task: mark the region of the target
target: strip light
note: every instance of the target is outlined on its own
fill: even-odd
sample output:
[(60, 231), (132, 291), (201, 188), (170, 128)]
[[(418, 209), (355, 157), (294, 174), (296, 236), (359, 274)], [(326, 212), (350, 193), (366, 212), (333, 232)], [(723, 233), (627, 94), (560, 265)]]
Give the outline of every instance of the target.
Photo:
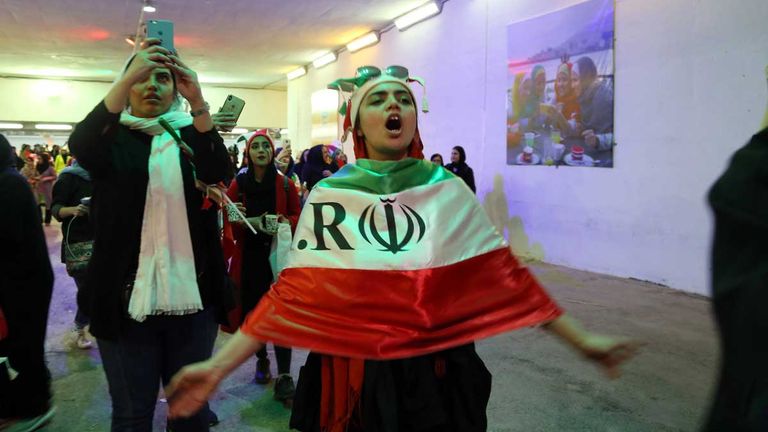
[(24, 128), (23, 124), (19, 123), (0, 123), (0, 129), (8, 130), (13, 129), (22, 129)]
[(245, 128), (234, 128), (228, 133), (243, 135), (241, 134), (245, 134), (249, 132), (249, 130)]
[(319, 57), (313, 61), (313, 66), (317, 69), (321, 68), (322, 67), (335, 61), (336, 61), (337, 57), (335, 53), (331, 52)]
[(292, 80), (300, 77), (305, 75), (307, 72), (305, 65), (300, 67), (288, 73), (287, 76), (288, 80)]
[(66, 131), (71, 130), (73, 129), (72, 125), (66, 124), (35, 124), (35, 129), (40, 130), (59, 130)]
[(430, 1), (430, 2), (411, 11), (394, 20), (395, 24), (399, 31), (403, 31), (417, 23), (440, 13), (440, 8), (435, 1)]
[(379, 40), (379, 35), (375, 32), (371, 32), (359, 38), (354, 40), (346, 45), (347, 49), (351, 52), (355, 52), (361, 49), (371, 45), (376, 44)]

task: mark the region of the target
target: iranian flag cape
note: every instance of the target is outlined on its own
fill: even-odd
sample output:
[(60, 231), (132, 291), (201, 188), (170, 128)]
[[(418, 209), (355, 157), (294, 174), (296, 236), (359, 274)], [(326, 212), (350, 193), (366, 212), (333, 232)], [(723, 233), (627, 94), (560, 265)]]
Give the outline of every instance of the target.
[(363, 159), (345, 166), (333, 176), (317, 183), (301, 214), (285, 269), (242, 326), (241, 331), (260, 340), (337, 356), (366, 359), (396, 359), (436, 352), (517, 328), (550, 321), (563, 313), (528, 270), (519, 263), (470, 190), (463, 181), (443, 168), (426, 161), (408, 158), (394, 163)]

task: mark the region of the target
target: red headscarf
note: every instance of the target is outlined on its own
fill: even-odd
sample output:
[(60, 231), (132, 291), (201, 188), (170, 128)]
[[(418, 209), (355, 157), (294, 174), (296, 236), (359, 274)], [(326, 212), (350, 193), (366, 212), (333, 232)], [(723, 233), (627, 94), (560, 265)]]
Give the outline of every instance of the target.
[(266, 138), (270, 144), (272, 156), (271, 157), (270, 163), (274, 163), (275, 156), (275, 148), (274, 143), (272, 139), (268, 134), (267, 129), (262, 129), (254, 132), (252, 136), (247, 140), (245, 148), (245, 163), (248, 167), (250, 164), (250, 150), (252, 143), (256, 137), (261, 136)]

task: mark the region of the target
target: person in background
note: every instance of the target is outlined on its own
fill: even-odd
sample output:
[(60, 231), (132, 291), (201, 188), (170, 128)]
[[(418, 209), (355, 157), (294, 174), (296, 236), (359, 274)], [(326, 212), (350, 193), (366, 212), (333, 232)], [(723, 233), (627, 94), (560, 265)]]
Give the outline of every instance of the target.
[[(344, 121), (355, 142), (356, 163), (344, 167), (338, 174), (320, 182), (310, 195), (309, 205), (316, 211), (303, 213), (296, 236), (321, 241), (319, 237), (311, 237), (317, 223), (324, 224), (323, 210), (337, 214), (323, 247), (315, 248), (299, 242), (281, 276), (233, 338), (209, 360), (183, 368), (167, 389), (170, 416), (187, 416), (199, 409), (221, 381), (267, 340), (312, 348), (300, 377), (289, 427), (303, 431), (412, 431), (477, 432), (487, 430), (486, 408), (491, 389), (491, 376), (475, 349), (473, 341), (518, 328), (540, 324), (614, 377), (618, 375), (618, 366), (634, 355), (634, 343), (585, 331), (574, 319), (567, 315), (517, 259), (462, 181), (423, 158), (414, 97), (407, 80), (412, 79), (403, 66), (393, 66), (384, 70), (368, 66), (358, 69), (358, 77), (340, 80), (345, 85), (357, 83)], [(344, 219), (339, 208), (356, 208), (384, 212), (382, 200), (389, 206), (396, 200), (399, 205), (412, 205), (422, 213), (411, 210), (412, 217), (429, 220), (433, 230), (425, 243), (409, 242), (407, 251), (393, 239), (384, 250), (386, 239), (369, 242), (356, 217)], [(392, 251), (404, 253), (405, 257), (393, 257)], [(339, 81), (328, 86), (342, 89)], [(467, 271), (480, 265), (483, 271)], [(456, 263), (446, 252), (460, 259)], [(378, 237), (375, 226), (369, 231)]]
[(476, 191), (474, 176), (472, 168), (467, 165), (466, 160), (466, 153), (462, 146), (456, 146), (452, 148), (451, 157), (451, 163), (444, 167), (462, 179), (474, 194)]
[[(168, 383), (173, 374), (187, 364), (205, 359), (211, 355), (219, 323), (225, 323), (232, 293), (227, 291), (225, 266), (218, 223), (218, 207), (207, 200), (211, 186), (225, 181), (229, 159), (223, 140), (215, 129), (196, 74), (178, 57), (159, 45), (159, 39), (148, 38), (129, 60), (123, 72), (105, 96), (75, 128), (69, 140), (70, 149), (81, 165), (91, 175), (93, 190), (90, 212), (94, 222), (93, 253), (88, 267), (86, 297), (90, 302), (85, 312), (90, 318), (90, 333), (96, 337), (112, 401), (112, 432), (151, 431), (160, 382)], [(167, 424), (173, 432), (205, 432), (217, 420), (207, 406), (197, 416)], [(189, 102), (191, 113), (180, 111), (183, 96)]]
[(306, 164), (309, 151), (309, 149), (304, 149), (301, 153), (295, 166), (294, 172), (298, 175), (301, 182), (305, 182), (303, 175), (303, 169)]
[(15, 160), (15, 166), (18, 171), (20, 171), (24, 168), (25, 164), (25, 162), (19, 154), (15, 146), (12, 146), (14, 156)]
[(65, 264), (68, 275), (73, 278), (77, 289), (77, 307), (74, 323), (75, 345), (81, 349), (88, 349), (92, 347), (92, 343), (86, 335), (85, 328), (89, 323), (89, 319), (85, 312), (88, 303), (85, 297), (87, 280), (86, 275), (87, 264), (92, 253), (93, 239), (93, 228), (89, 214), (89, 201), (93, 190), (90, 174), (75, 161), (72, 166), (62, 169), (53, 188), (52, 214), (61, 224), (63, 238), (61, 248), (61, 261)]
[(578, 83), (576, 89), (581, 115), (581, 134), (588, 146), (600, 150), (610, 150), (613, 146), (613, 91), (607, 83), (599, 79), (596, 66), (590, 57), (585, 56), (578, 59), (575, 66)]
[(276, 150), (277, 155), (275, 158), (275, 164), (277, 168), (284, 176), (292, 181), (298, 193), (301, 191), (301, 182), (296, 172), (296, 166), (291, 155), (291, 147), (289, 142), (284, 148), (279, 146)]
[(56, 158), (60, 155), (61, 149), (60, 145), (54, 144), (49, 152), (51, 157), (51, 163), (55, 163)]
[[(236, 216), (227, 217), (232, 227), (224, 230), (225, 259), (230, 262), (229, 274), (239, 290), (238, 303), (240, 307), (230, 314), (230, 324), (225, 330), (235, 332), (250, 311), (254, 309), (264, 294), (269, 290), (274, 278), (270, 265), (269, 258), (275, 230), (264, 223), (264, 215), (277, 215), (279, 221), (289, 223), (293, 231), (298, 220), (300, 211), (298, 191), (291, 180), (277, 171), (274, 145), (266, 130), (261, 130), (252, 135), (246, 145), (247, 170), (237, 176), (226, 193), (257, 231), (255, 235), (245, 226), (245, 222)], [(295, 386), (290, 373), (292, 349), (274, 344), (278, 375), (274, 388), (274, 398), (288, 405), (294, 396)], [(268, 384), (272, 378), (266, 346), (256, 353), (257, 358), (255, 382), (259, 384)], [(282, 155), (290, 154), (290, 148)]]
[(23, 177), (25, 178), (32, 189), (34, 191), (37, 181), (37, 179), (39, 176), (35, 168), (36, 166), (36, 158), (34, 154), (32, 154), (26, 158), (24, 167), (20, 171)]
[(303, 174), (302, 177), (308, 191), (311, 191), (317, 182), (333, 174), (329, 152), (327, 146), (319, 144), (309, 149), (307, 156), (307, 161), (302, 170)]
[(764, 198), (768, 192), (768, 179), (765, 163), (768, 158), (768, 108), (761, 131), (754, 135), (748, 144), (734, 154), (726, 170), (711, 188), (708, 198), (715, 220), (711, 266), (713, 308), (719, 333), (721, 360), (718, 386), (703, 432), (755, 432), (768, 430), (768, 341), (768, 315), (764, 312), (768, 301), (768, 202)]
[(28, 144), (22, 144), (22, 146), (20, 152), (20, 157), (24, 160), (26, 160), (32, 153), (32, 149), (30, 145)]
[(54, 160), (54, 168), (57, 174), (61, 172), (64, 168), (68, 167), (71, 158), (69, 154), (69, 150), (66, 146), (62, 148), (61, 147), (59, 155), (56, 156)]
[(36, 170), (38, 175), (35, 185), (35, 190), (37, 194), (39, 205), (44, 208), (44, 222), (46, 226), (50, 226), (52, 215), (51, 211), (52, 199), (52, 192), (53, 184), (56, 180), (57, 176), (54, 168), (51, 164), (51, 156), (47, 153), (42, 153), (39, 161), (36, 166)]
[[(55, 412), (52, 400), (49, 371), (45, 363), (44, 350), (47, 323), (54, 279), (44, 233), (41, 224), (39, 208), (27, 182), (17, 171), (11, 148), (5, 136), (0, 133), (0, 201), (6, 204), (0, 216), (0, 309), (5, 318), (8, 336), (0, 339), (0, 358), (7, 358), (5, 362), (0, 361), (0, 406), (0, 431), (27, 431), (36, 430), (51, 420)], [(10, 365), (19, 375), (9, 382), (8, 369)]]
[(435, 164), (442, 167), (444, 166), (442, 155), (438, 153), (434, 153), (430, 158), (430, 161)]

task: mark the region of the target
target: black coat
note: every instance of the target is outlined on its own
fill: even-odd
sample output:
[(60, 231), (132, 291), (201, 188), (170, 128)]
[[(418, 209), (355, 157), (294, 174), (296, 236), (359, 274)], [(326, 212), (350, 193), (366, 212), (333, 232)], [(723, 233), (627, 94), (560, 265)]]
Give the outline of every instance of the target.
[(715, 232), (712, 254), (712, 280), (714, 309), (720, 334), (722, 358), (720, 381), (706, 431), (728, 431), (739, 432), (768, 430), (768, 327), (768, 315), (765, 310), (768, 305), (768, 128), (754, 136), (750, 143), (735, 153), (726, 171), (717, 181), (710, 192), (709, 199), (715, 218)]
[[(109, 113), (102, 101), (76, 127), (69, 140), (70, 149), (80, 163), (92, 175), (93, 191), (90, 215), (94, 224), (94, 248), (88, 270), (87, 285), (90, 291), (86, 297), (90, 299), (91, 307), (86, 312), (91, 318), (91, 333), (100, 338), (115, 339), (120, 332), (121, 320), (114, 318), (124, 315), (123, 289), (138, 268), (141, 232), (148, 179), (148, 162), (152, 137), (119, 124), (119, 114)], [(201, 297), (204, 307), (217, 307), (220, 322), (224, 322), (223, 311), (232, 302), (231, 291), (227, 291), (225, 280), (226, 274), (218, 227), (216, 206), (203, 210), (203, 194), (194, 186), (192, 166), (182, 153), (180, 158), (189, 227)], [(215, 130), (200, 134), (192, 125), (180, 130), (181, 139), (193, 149), (197, 178), (210, 185), (225, 180), (229, 156), (221, 138)]]
[(474, 176), (473, 171), (465, 162), (460, 162), (456, 163), (450, 163), (444, 167), (461, 178), (474, 193), (476, 193), (476, 189)]

